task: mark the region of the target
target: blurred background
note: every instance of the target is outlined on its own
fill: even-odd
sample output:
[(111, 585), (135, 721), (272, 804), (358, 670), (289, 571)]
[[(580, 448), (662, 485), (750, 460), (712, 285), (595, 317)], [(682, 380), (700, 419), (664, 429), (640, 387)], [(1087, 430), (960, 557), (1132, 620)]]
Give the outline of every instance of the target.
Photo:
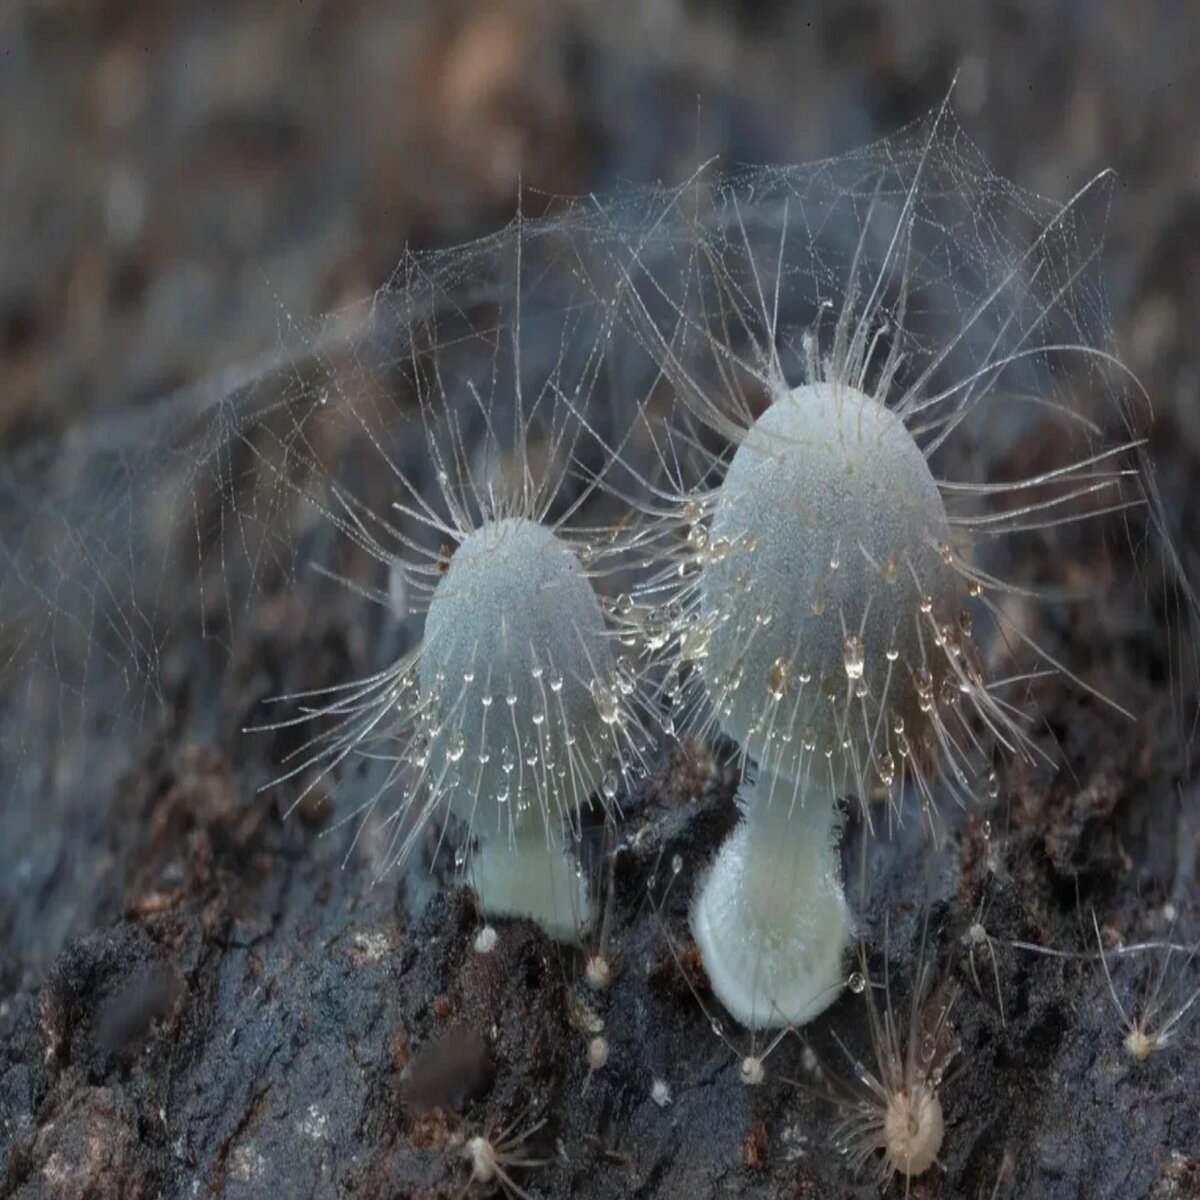
[(519, 186), (529, 213), (542, 193), (606, 192), (628, 181), (678, 182), (715, 155), (726, 163), (802, 161), (838, 153), (889, 132), (939, 103), (957, 76), (953, 103), (966, 130), (999, 173), (1061, 202), (1103, 167), (1119, 172), (1105, 260), (1121, 344), (1130, 362), (1198, 444), (1188, 333), (1200, 317), (1200, 8), (1189, 2), (1118, 0), (849, 0), (841, 4), (761, 0), (454, 0), (415, 4), (346, 0), (221, 3), (13, 0), (0, 12), (0, 379), (0, 445), (59, 431), (83, 412), (135, 404), (254, 357), (277, 343), (283, 320), (311, 318), (371, 293), (388, 279), (404, 248), (449, 244), (499, 227), (515, 213)]

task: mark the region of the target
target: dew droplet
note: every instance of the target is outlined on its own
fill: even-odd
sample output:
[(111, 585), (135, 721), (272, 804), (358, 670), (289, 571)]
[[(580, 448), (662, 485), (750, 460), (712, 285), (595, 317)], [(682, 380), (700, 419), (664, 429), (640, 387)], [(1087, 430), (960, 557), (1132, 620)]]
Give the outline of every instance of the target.
[(858, 635), (850, 634), (844, 638), (844, 656), (843, 661), (847, 677), (852, 680), (862, 679), (864, 672), (864, 649), (862, 640)]
[(711, 638), (711, 632), (707, 624), (702, 622), (696, 622), (686, 630), (681, 641), (680, 652), (682, 658), (686, 661), (700, 661), (707, 657)]
[(885, 751), (878, 761), (877, 766), (881, 782), (889, 789), (893, 786), (895, 778), (895, 763), (890, 751)]
[(605, 724), (611, 725), (616, 723), (619, 715), (620, 705), (614, 690), (594, 679), (591, 687), (591, 691), (598, 715)]
[(856, 995), (864, 992), (866, 985), (866, 981), (862, 973), (858, 971), (854, 971), (849, 976), (847, 980), (847, 985), (850, 991)]
[(714, 540), (708, 550), (708, 558), (710, 562), (720, 562), (727, 558), (731, 550), (731, 544), (728, 538), (721, 537)]

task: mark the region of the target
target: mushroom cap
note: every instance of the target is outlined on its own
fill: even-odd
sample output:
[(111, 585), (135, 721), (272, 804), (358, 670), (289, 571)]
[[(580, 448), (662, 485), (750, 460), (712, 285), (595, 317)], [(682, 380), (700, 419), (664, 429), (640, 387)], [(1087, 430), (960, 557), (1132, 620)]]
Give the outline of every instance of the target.
[(781, 394), (748, 431), (734, 454), (716, 502), (700, 584), (700, 619), (707, 622), (707, 648), (699, 664), (723, 729), (780, 776), (796, 778), (811, 751), (850, 752), (859, 764), (885, 752), (897, 717), (913, 732), (921, 726), (922, 690), (937, 687), (946, 672), (945, 654), (934, 646), (935, 629), (959, 617), (959, 575), (947, 564), (951, 535), (941, 494), (919, 447), (894, 411), (852, 387), (820, 382)]
[(485, 523), (462, 540), (434, 591), (427, 614), (419, 675), (421, 694), (430, 700), (434, 732), (429, 769), (435, 781), (444, 766), (450, 809), (482, 839), (535, 823), (571, 821), (593, 787), (610, 743), (611, 658), (604, 615), (594, 589), (571, 547), (543, 524), (524, 518), (511, 517)]

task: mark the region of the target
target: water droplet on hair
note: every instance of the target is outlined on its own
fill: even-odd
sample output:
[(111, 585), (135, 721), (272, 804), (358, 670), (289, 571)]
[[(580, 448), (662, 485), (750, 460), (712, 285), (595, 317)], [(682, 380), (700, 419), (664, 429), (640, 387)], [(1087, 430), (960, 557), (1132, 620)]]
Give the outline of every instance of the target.
[(844, 654), (843, 661), (847, 677), (852, 680), (862, 679), (864, 672), (864, 649), (862, 639), (856, 635), (850, 634), (844, 638)]
[(847, 986), (852, 993), (857, 994), (862, 994), (866, 986), (866, 981), (864, 975), (858, 971), (854, 971), (849, 976), (847, 980)]
[(681, 640), (680, 653), (682, 658), (686, 661), (700, 661), (707, 657), (711, 638), (711, 631), (706, 623), (697, 621), (688, 627)]
[(890, 752), (885, 752), (879, 759), (877, 765), (879, 775), (882, 783), (889, 789), (893, 786), (895, 777), (895, 765), (893, 757)]
[(921, 711), (927, 713), (931, 711), (934, 705), (933, 684), (932, 675), (926, 667), (920, 667), (913, 670), (912, 675), (914, 686), (917, 693), (919, 707)]
[(464, 738), (461, 732), (455, 732), (449, 739), (446, 745), (445, 754), (447, 762), (452, 763), (456, 763), (462, 758), (465, 747), (465, 743)]
[(793, 667), (792, 661), (783, 657), (775, 659), (769, 672), (768, 681), (768, 694), (773, 701), (779, 701), (786, 695), (789, 678)]
[(617, 697), (612, 688), (594, 679), (591, 686), (591, 691), (598, 715), (605, 724), (612, 725), (619, 719), (620, 705)]

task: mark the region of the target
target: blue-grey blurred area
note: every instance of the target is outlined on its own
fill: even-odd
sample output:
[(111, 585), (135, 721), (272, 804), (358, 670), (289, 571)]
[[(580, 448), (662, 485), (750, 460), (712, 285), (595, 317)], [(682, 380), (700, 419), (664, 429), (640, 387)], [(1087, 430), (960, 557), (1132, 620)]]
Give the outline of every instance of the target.
[[(374, 1149), (393, 1136), (402, 1048), (390, 956), (404, 954), (405, 907), (361, 870), (338, 873), (352, 830), (317, 839), (331, 818), (320, 791), (290, 822), (257, 791), (300, 744), (297, 730), (248, 735), (271, 697), (356, 678), (404, 643), (382, 609), (362, 602), (388, 585), (348, 522), (345, 496), (384, 514), (397, 494), (391, 466), (413, 479), (431, 470), (415, 403), (438, 391), (428, 354), (461, 386), (464, 438), (481, 435), (481, 403), (508, 421), (523, 378), (546, 380), (591, 422), (575, 451), (584, 475), (629, 431), (631, 405), (659, 395), (650, 354), (608, 347), (631, 275), (689, 271), (678, 243), (656, 258), (655, 217), (701, 173), (833, 159), (837, 164), (792, 177), (742, 176), (759, 199), (745, 235), (766, 262), (784, 221), (777, 207), (812, 181), (810, 213), (830, 211), (824, 260), (796, 285), (796, 328), (813, 319), (824, 283), (834, 286), (855, 245), (851, 181), (871, 174), (845, 155), (950, 105), (952, 132), (933, 139), (956, 221), (944, 268), (927, 249), (921, 266), (931, 341), (971, 305), (954, 297), (963, 270), (979, 295), (1013, 260), (994, 212), (971, 198), (1008, 199), (987, 171), (1014, 182), (1010, 209), (1033, 227), (1110, 167), (1079, 210), (1076, 247), (1087, 256), (1074, 332), (1113, 343), (1154, 402), (1151, 442), (1167, 522), (1188, 571), (1200, 534), (1194, 479), (1200, 432), (1200, 5), (1040, 0), (475, 0), (186, 3), (180, 0), (10, 0), (0, 6), (0, 1193), (25, 1195), (280, 1194), (438, 1194), (444, 1169)], [(264, 999), (257, 972), (320, 1000), (310, 1044)], [(666, 1166), (640, 1195), (700, 1195), (717, 1174), (689, 1177), (674, 1148), (658, 1146)], [(133, 1084), (147, 1028), (172, 1022), (179, 1058), (159, 1053), (150, 1083)], [(63, 1131), (78, 1128), (109, 1151), (87, 1158)], [(269, 1081), (251, 1105), (239, 1055)], [(912, 181), (923, 142), (915, 135), (895, 179)], [(1086, 1171), (1054, 1161), (1046, 1170), (1086, 1191)], [(74, 1164), (76, 1192), (47, 1170), (53, 1162)], [(338, 1076), (352, 1042), (369, 1066)], [(953, 1176), (991, 1195), (989, 1170)], [(928, 236), (943, 208), (923, 209)]]
[(493, 229), (514, 215), (519, 185), (528, 211), (543, 193), (604, 193), (629, 181), (679, 183), (713, 155), (727, 163), (807, 161), (863, 144), (938, 105), (956, 77), (954, 108), (997, 172), (1060, 202), (1105, 166), (1120, 174), (1108, 249), (1117, 307), (1129, 323), (1128, 349), (1138, 369), (1160, 366), (1170, 353), (1169, 329), (1188, 325), (1189, 309), (1168, 316), (1162, 294), (1190, 271), (1170, 239), (1194, 246), (1197, 16), (1193, 5), (1094, 3), (707, 3), (678, 0), (590, 3), (291, 3), (208, 4), (15, 0), (1, 13), (0, 138), (4, 178), (0, 294), (4, 389), (0, 426), (9, 447), (62, 430), (81, 416), (140, 404), (274, 349), (288, 320), (306, 321), (369, 294), (389, 277), (405, 247), (450, 244)]

